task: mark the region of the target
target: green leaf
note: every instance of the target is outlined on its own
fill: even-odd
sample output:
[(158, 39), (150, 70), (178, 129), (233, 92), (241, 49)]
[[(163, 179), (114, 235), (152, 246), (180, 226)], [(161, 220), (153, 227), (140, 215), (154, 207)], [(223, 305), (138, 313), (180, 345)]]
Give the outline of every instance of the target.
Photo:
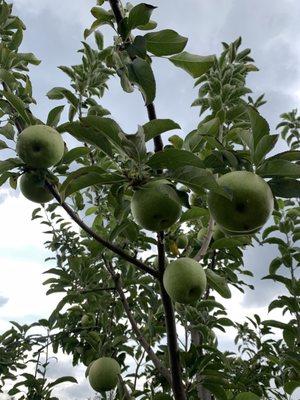
[(2, 140), (0, 140), (0, 150), (2, 150), (8, 148), (8, 145)]
[(18, 158), (9, 158), (9, 159), (2, 161), (0, 161), (0, 173), (2, 173), (10, 170), (22, 166), (20, 165), (24, 165), (22, 161)]
[(190, 188), (196, 193), (203, 194), (203, 189), (207, 189), (219, 194), (230, 199), (232, 197), (222, 188), (218, 184), (213, 174), (208, 170), (200, 168), (192, 165), (188, 165), (181, 168), (178, 168), (171, 173), (170, 172), (170, 177), (178, 182), (182, 183)]
[(155, 29), (157, 27), (157, 23), (155, 21), (151, 20), (147, 23), (148, 24), (138, 26), (137, 29), (145, 31), (147, 31)]
[(23, 30), (21, 27), (17, 29), (15, 33), (14, 33), (8, 46), (11, 50), (17, 50), (22, 42), (23, 38)]
[(257, 145), (255, 149), (254, 155), (254, 159), (253, 160), (256, 166), (260, 165), (262, 161), (263, 161), (265, 157), (275, 146), (278, 140), (279, 135), (264, 135), (260, 140)]
[(113, 26), (112, 22), (113, 18), (113, 15), (101, 7), (93, 7), (91, 10), (92, 15), (96, 18), (99, 27), (100, 26), (106, 24)]
[(291, 179), (284, 178), (280, 179), (273, 179), (269, 181), (268, 182), (274, 195), (275, 196), (285, 198), (299, 198), (300, 196), (300, 181), (295, 179)]
[(198, 126), (197, 131), (200, 135), (214, 136), (217, 136), (219, 133), (220, 126), (220, 122), (219, 118), (214, 118), (204, 123), (200, 123)]
[(150, 20), (151, 15), (153, 11), (156, 7), (153, 6), (148, 4), (142, 3), (141, 3), (132, 8), (129, 14), (128, 19), (128, 23), (129, 29), (133, 29), (142, 26), (146, 25)]
[(254, 107), (248, 105), (248, 109), (247, 109), (251, 125), (252, 132), (253, 138), (254, 150), (256, 150), (256, 148), (259, 142), (263, 136), (268, 135), (270, 130), (269, 126), (267, 122), (259, 113)]
[(193, 154), (187, 151), (173, 148), (167, 148), (163, 151), (157, 152), (152, 156), (148, 162), (151, 168), (157, 169), (161, 169), (166, 168), (172, 170), (182, 167), (189, 166), (187, 165), (195, 166), (201, 168), (203, 167), (203, 163), (200, 158)]
[(289, 161), (281, 159), (272, 159), (271, 161), (267, 160), (258, 168), (257, 173), (260, 175), (264, 177), (283, 177), (296, 178), (300, 178), (300, 166), (299, 164), (295, 164)]
[(146, 47), (148, 51), (157, 56), (166, 56), (179, 53), (183, 51), (187, 43), (188, 39), (180, 35), (173, 30), (167, 29), (161, 31), (149, 33), (144, 36), (146, 40)]
[(192, 206), (190, 209), (183, 213), (180, 219), (181, 224), (182, 223), (187, 221), (196, 220), (200, 220), (198, 219), (204, 216), (208, 216), (209, 214), (208, 210), (206, 209), (195, 206)]
[(9, 123), (7, 123), (7, 124), (1, 127), (0, 128), (0, 134), (6, 138), (10, 140), (13, 140), (14, 138), (14, 130), (13, 126)]
[(300, 161), (300, 151), (294, 150), (289, 150), (291, 151), (287, 151), (280, 153), (279, 153), (269, 158), (268, 159), (268, 160), (277, 159), (282, 159), (290, 161)]
[(38, 65), (42, 62), (38, 59), (36, 57), (33, 53), (18, 53), (17, 56), (18, 60), (23, 61), (27, 64)]
[(129, 78), (131, 82), (137, 85), (141, 91), (144, 97), (146, 105), (150, 104), (154, 101), (156, 94), (156, 84), (152, 69), (148, 62), (138, 57), (136, 57), (131, 63), (127, 65), (128, 73)]
[(61, 164), (70, 164), (77, 159), (88, 154), (90, 151), (91, 150), (87, 147), (76, 147), (67, 152), (63, 157), (60, 163)]
[(179, 54), (171, 57), (168, 59), (176, 66), (183, 69), (190, 74), (193, 78), (197, 78), (204, 74), (211, 68), (215, 61), (215, 55), (203, 56), (195, 55), (187, 52), (183, 52)]
[(209, 269), (205, 270), (209, 285), (215, 290), (223, 297), (227, 299), (231, 298), (231, 292), (229, 288), (225, 278), (219, 275), (215, 272)]
[(181, 128), (177, 123), (172, 120), (168, 119), (154, 119), (156, 120), (152, 120), (145, 124), (143, 126), (145, 136), (145, 140), (146, 142), (163, 133), (172, 130), (177, 129), (181, 129)]
[(235, 248), (239, 246), (243, 246), (247, 244), (251, 243), (251, 238), (245, 235), (246, 236), (235, 237), (225, 238), (221, 238), (217, 240), (212, 244), (211, 248), (214, 249), (233, 248)]
[(4, 82), (9, 88), (13, 90), (18, 84), (18, 83), (13, 74), (6, 70), (2, 68), (0, 68), (0, 81)]
[(112, 173), (107, 173), (103, 169), (99, 167), (94, 166), (92, 167), (84, 167), (80, 169), (69, 174), (67, 178), (61, 186), (60, 191), (63, 197), (67, 197), (72, 194), (78, 191), (86, 188), (92, 186), (100, 184), (104, 185), (120, 183), (124, 182), (125, 180), (122, 176)]
[(255, 394), (251, 392), (245, 392), (238, 394), (235, 399), (236, 400), (260, 400), (260, 397)]
[(174, 147), (178, 149), (182, 149), (183, 145), (183, 141), (184, 142), (182, 138), (178, 135), (172, 135), (168, 140)]
[(215, 396), (216, 400), (228, 400), (226, 393), (222, 386), (218, 385), (214, 382), (208, 382), (206, 379), (203, 383), (203, 386), (207, 389)]
[(116, 150), (118, 150), (119, 154), (125, 154), (123, 147), (123, 139), (125, 139), (125, 136), (120, 127), (112, 118), (106, 118), (92, 115), (81, 119), (81, 122), (83, 126), (90, 129), (94, 129), (97, 133), (101, 137), (108, 140), (110, 144), (114, 146)]
[(56, 127), (58, 124), (60, 120), (61, 115), (64, 108), (64, 106), (60, 106), (53, 108), (49, 113), (47, 119), (47, 123), (45, 123), (49, 126)]
[(25, 103), (18, 97), (12, 93), (11, 93), (4, 91), (2, 93), (11, 105), (17, 112), (26, 124), (30, 125), (34, 125), (35, 122), (32, 116), (27, 112)]
[(284, 385), (284, 389), (287, 394), (292, 395), (295, 390), (299, 387), (300, 387), (300, 380), (296, 381), (292, 380), (293, 381), (286, 382)]
[(49, 383), (48, 387), (52, 387), (51, 388), (59, 384), (67, 382), (76, 383), (78, 383), (76, 379), (74, 377), (68, 376), (64, 376), (66, 377), (61, 377), (50, 383)]
[[(73, 136), (80, 141), (88, 143), (97, 147), (103, 151), (106, 154), (111, 157), (113, 157), (113, 152), (111, 144), (104, 134), (100, 132), (95, 128), (91, 126), (84, 126), (78, 121), (74, 122), (68, 123), (62, 125), (58, 127), (58, 131), (62, 133), (63, 132), (68, 132)], [(92, 117), (87, 117), (90, 118)]]
[(69, 90), (63, 87), (54, 87), (54, 88), (50, 90), (47, 94), (47, 97), (50, 99), (54, 99), (58, 100), (61, 99), (66, 98), (70, 104), (72, 104), (75, 109), (77, 109), (79, 102), (79, 101), (75, 95)]

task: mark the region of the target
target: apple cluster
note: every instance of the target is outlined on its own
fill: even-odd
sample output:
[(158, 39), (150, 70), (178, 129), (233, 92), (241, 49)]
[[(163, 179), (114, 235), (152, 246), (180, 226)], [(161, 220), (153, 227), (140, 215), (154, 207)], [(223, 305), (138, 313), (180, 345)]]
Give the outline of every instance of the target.
[(64, 152), (64, 142), (60, 134), (54, 128), (44, 125), (34, 125), (28, 127), (22, 131), (18, 138), (16, 149), (17, 153), (26, 165), (28, 171), (23, 174), (20, 179), (20, 189), (23, 195), (28, 199), (34, 202), (41, 203), (47, 203), (52, 199), (52, 195), (45, 187), (45, 173), (46, 169), (57, 164), (62, 159)]

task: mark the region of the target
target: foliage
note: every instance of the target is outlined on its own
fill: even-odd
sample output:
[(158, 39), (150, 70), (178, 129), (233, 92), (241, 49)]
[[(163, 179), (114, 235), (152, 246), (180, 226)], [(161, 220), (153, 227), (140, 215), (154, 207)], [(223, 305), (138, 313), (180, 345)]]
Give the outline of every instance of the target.
[[(12, 328), (0, 335), (0, 393), (10, 386), (9, 394), (18, 399), (56, 399), (53, 388), (63, 382), (76, 382), (71, 376), (52, 381), (46, 378), (51, 353), (68, 353), (74, 366), (81, 363), (87, 366), (97, 358), (107, 356), (116, 358), (122, 367), (122, 377), (111, 398), (156, 399), (159, 392), (172, 396), (172, 391), (181, 382), (170, 383), (174, 369), (172, 352), (178, 352), (185, 392), (188, 399), (225, 400), (286, 399), (299, 385), (299, 350), (300, 335), (299, 284), (300, 194), (299, 119), (296, 112), (282, 114), (283, 120), (278, 126), (289, 147), (287, 151), (270, 156), (280, 135), (270, 133), (269, 125), (257, 109), (265, 103), (263, 94), (254, 101), (246, 84), (249, 73), (258, 71), (248, 49), (241, 49), (241, 37), (229, 44), (224, 43), (221, 55), (196, 55), (185, 51), (187, 39), (169, 28), (153, 32), (157, 25), (151, 18), (155, 7), (145, 3), (123, 6), (121, 18), (116, 11), (117, 1), (98, 0), (91, 12), (95, 19), (91, 27), (85, 30), (81, 63), (70, 67), (59, 67), (70, 79), (70, 88), (56, 87), (48, 91), (47, 98), (63, 102), (49, 111), (46, 123), (63, 134), (67, 132), (80, 143), (66, 151), (59, 164), (46, 171), (46, 177), (58, 200), (34, 210), (32, 218), (45, 226), (46, 246), (54, 255), (46, 260), (51, 264), (44, 282), (48, 295), (59, 292), (61, 299), (48, 319), (42, 319), (29, 326), (12, 322)], [(28, 168), (14, 152), (17, 135), (27, 126), (43, 123), (31, 113), (30, 105), (35, 103), (29, 76), (29, 64), (38, 65), (39, 61), (33, 54), (19, 52), (25, 26), (12, 12), (12, 6), (0, 0), (0, 78), (3, 88), (0, 92), (0, 147), (13, 155), (0, 161), (0, 180), (2, 185), (7, 181), (14, 190), (18, 179)], [(234, 236), (212, 239), (213, 224), (207, 205), (207, 191), (229, 196), (217, 183), (216, 177), (234, 170), (253, 171), (267, 180), (276, 198), (272, 224), (256, 235)], [(280, 308), (286, 321), (262, 320), (256, 314), (245, 323), (230, 320), (220, 298), (231, 298), (232, 287), (244, 292), (252, 273), (244, 268), (243, 253), (246, 247), (254, 244), (278, 246), (278, 256), (272, 261), (266, 278), (284, 284), (284, 289), (269, 306), (269, 311)], [(175, 120), (152, 118), (156, 89), (152, 60), (153, 56), (165, 58), (169, 65), (181, 68), (193, 77), (199, 93), (192, 105), (200, 108), (200, 121), (193, 131), (184, 136)], [(193, 306), (175, 305), (175, 319), (179, 335), (177, 347), (166, 341), (166, 322), (172, 322), (173, 310), (169, 299), (162, 301), (161, 271), (165, 257), (170, 261), (181, 256), (195, 258), (205, 269), (209, 285), (203, 297)], [(158, 237), (140, 228), (132, 218), (129, 205), (134, 191), (145, 183), (166, 178), (176, 189), (182, 203), (183, 213), (179, 221)], [(151, 118), (133, 134), (126, 134), (100, 102), (106, 94), (110, 77), (118, 77), (123, 91), (130, 93), (137, 87), (141, 92)], [(218, 346), (217, 331), (227, 332), (228, 326), (236, 330), (237, 353), (222, 352)], [(112, 45), (105, 47), (101, 28), (105, 24), (118, 32)], [(163, 150), (157, 147), (160, 135), (177, 130)], [(78, 229), (71, 220), (61, 217), (60, 204), (74, 221), (88, 221)], [(176, 239), (184, 233), (188, 239), (186, 247), (178, 249)], [(85, 327), (81, 321), (86, 314), (94, 323)], [(65, 106), (68, 110), (67, 120), (60, 124)], [(207, 227), (207, 233), (199, 240), (198, 232)], [(155, 144), (155, 155), (147, 142), (153, 139)], [(86, 43), (93, 34), (95, 44)], [(101, 393), (99, 398), (108, 399), (107, 394)], [(165, 242), (165, 255), (161, 250)]]

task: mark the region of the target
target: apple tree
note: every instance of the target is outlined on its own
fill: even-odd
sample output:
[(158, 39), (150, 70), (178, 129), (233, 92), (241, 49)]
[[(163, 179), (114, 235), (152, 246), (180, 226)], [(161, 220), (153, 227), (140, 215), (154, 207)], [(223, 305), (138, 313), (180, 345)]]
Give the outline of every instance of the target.
[[(86, 365), (86, 377), (100, 399), (169, 399), (236, 400), (287, 399), (300, 385), (300, 320), (299, 297), (300, 182), (299, 117), (296, 110), (282, 115), (277, 134), (271, 132), (267, 122), (258, 110), (265, 102), (263, 94), (255, 100), (246, 84), (249, 73), (258, 71), (248, 49), (243, 49), (241, 37), (231, 43), (223, 43), (219, 55), (198, 55), (185, 51), (189, 39), (166, 27), (159, 31), (153, 18), (155, 7), (149, 4), (123, 4), (118, 0), (98, 0), (91, 12), (95, 21), (84, 32), (80, 65), (58, 67), (70, 78), (70, 86), (49, 88), (48, 99), (58, 101), (44, 122), (34, 115), (31, 105), (37, 103), (33, 97), (29, 68), (40, 63), (34, 54), (19, 52), (26, 25), (13, 13), (12, 4), (0, 0), (0, 81), (0, 126), (2, 157), (0, 164), (0, 181), (21, 192), (28, 199), (39, 204), (31, 217), (45, 228), (45, 245), (51, 254), (44, 284), (48, 295), (57, 294), (60, 300), (50, 316), (30, 324), (12, 323), (11, 328), (0, 335), (0, 393), (6, 391), (16, 399), (57, 399), (54, 390), (60, 383), (77, 381), (71, 376), (62, 376), (53, 381), (46, 376), (54, 355), (68, 354), (74, 365)], [(264, 246), (274, 244), (278, 250), (263, 279), (282, 283), (282, 290), (269, 306), (269, 311), (280, 308), (284, 316), (283, 320), (262, 320), (259, 315), (250, 316), (244, 321), (232, 321), (221, 300), (231, 298), (233, 287), (243, 293), (251, 284), (253, 273), (244, 266), (243, 255), (247, 246)], [(180, 68), (190, 75), (198, 91), (192, 106), (199, 108), (199, 121), (195, 129), (186, 134), (175, 120), (157, 118), (155, 105), (156, 89), (154, 57), (162, 57), (171, 69)], [(109, 84), (112, 79), (120, 80), (120, 89), (129, 94), (139, 89), (148, 119), (132, 134), (126, 133), (107, 109), (101, 105), (102, 98), (109, 95)], [(221, 351), (217, 331), (226, 332), (228, 328), (236, 330), (236, 352)], [(113, 40), (107, 47), (101, 30), (103, 25), (110, 26)], [(276, 154), (278, 140), (285, 143), (286, 151)]]

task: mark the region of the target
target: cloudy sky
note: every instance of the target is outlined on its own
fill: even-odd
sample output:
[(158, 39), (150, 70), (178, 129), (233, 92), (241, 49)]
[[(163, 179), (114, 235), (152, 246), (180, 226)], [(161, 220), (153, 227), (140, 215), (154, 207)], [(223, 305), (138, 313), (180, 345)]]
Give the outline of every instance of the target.
[[(171, 28), (190, 38), (186, 50), (203, 55), (219, 53), (221, 49), (220, 41), (230, 42), (242, 35), (244, 46), (252, 48), (253, 56), (260, 71), (252, 74), (248, 84), (257, 96), (265, 92), (268, 102), (261, 110), (274, 129), (281, 113), (297, 107), (300, 100), (300, 5), (299, 0), (226, 0), (149, 0), (148, 2), (158, 7), (153, 16), (159, 24), (158, 29)], [(3, 228), (0, 232), (0, 331), (9, 328), (9, 320), (16, 320), (22, 323), (48, 316), (56, 301), (55, 297), (45, 297), (41, 274), (48, 267), (43, 261), (47, 254), (42, 245), (44, 239), (39, 224), (29, 221), (34, 205), (4, 187), (0, 192), (0, 219)], [(38, 103), (34, 111), (43, 121), (54, 104), (49, 102), (45, 95), (50, 88), (67, 84), (65, 77), (56, 67), (60, 65), (69, 65), (79, 62), (78, 50), (83, 31), (92, 21), (89, 11), (96, 1), (89, 0), (13, 0), (15, 11), (27, 25), (22, 51), (34, 52), (43, 62), (40, 66), (32, 68), (31, 74), (35, 97)], [(155, 60), (154, 65), (158, 89), (156, 105), (159, 118), (172, 118), (181, 125), (184, 133), (188, 133), (199, 122), (198, 110), (189, 108), (196, 95), (192, 79), (182, 71), (171, 66), (167, 60)], [(237, 320), (256, 312), (266, 318), (265, 306), (282, 290), (280, 286), (260, 282), (258, 278), (266, 275), (269, 263), (276, 253), (272, 247), (247, 250), (245, 263), (256, 275), (257, 290), (253, 292), (248, 291), (244, 297), (236, 293), (233, 301), (227, 301), (229, 313)], [(103, 105), (111, 110), (113, 116), (128, 133), (133, 133), (138, 125), (146, 122), (146, 113), (139, 93), (124, 94), (116, 80), (110, 83), (110, 92), (103, 100)], [(72, 369), (64, 358), (58, 365), (54, 365), (50, 371), (51, 376), (57, 376), (58, 371), (79, 377), (80, 385), (64, 387), (61, 392), (64, 399), (86, 399), (91, 393), (84, 379), (84, 368)], [(232, 331), (222, 336), (222, 346), (228, 348), (232, 346)], [(104, 31), (109, 43), (112, 32), (106, 27)]]

